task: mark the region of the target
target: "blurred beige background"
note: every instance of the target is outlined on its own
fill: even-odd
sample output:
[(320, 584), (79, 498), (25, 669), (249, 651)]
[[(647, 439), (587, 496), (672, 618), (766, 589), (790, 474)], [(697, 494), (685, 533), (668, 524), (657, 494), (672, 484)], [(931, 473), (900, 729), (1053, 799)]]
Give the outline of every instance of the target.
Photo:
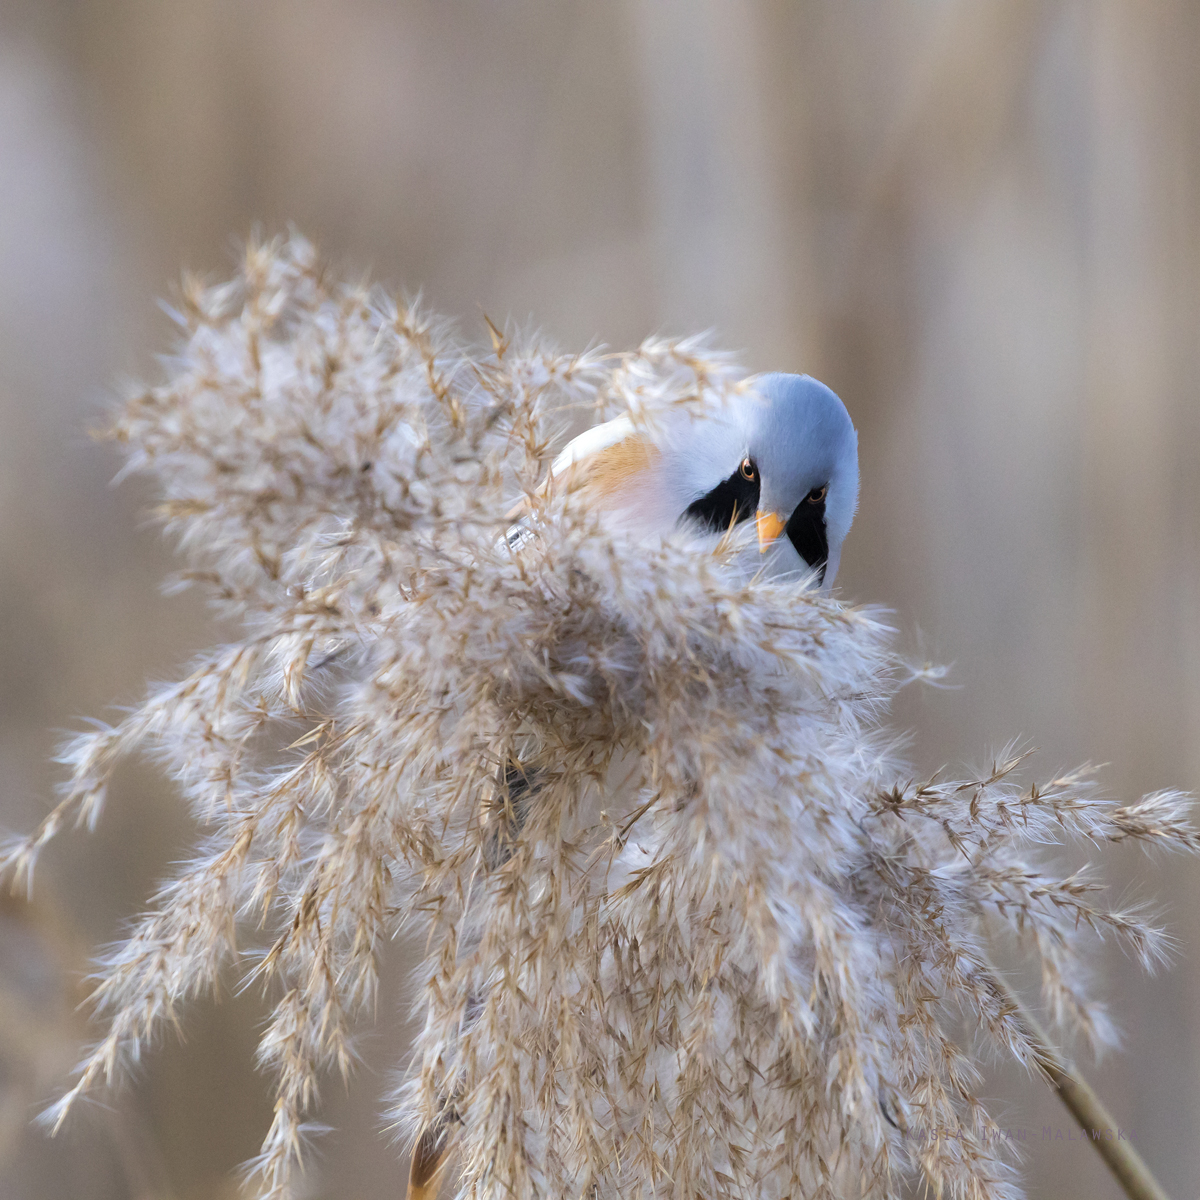
[[(846, 596), (893, 607), (907, 646), (953, 665), (958, 690), (906, 694), (896, 722), (913, 730), (914, 769), (978, 762), (1013, 736), (1041, 748), (1035, 770), (1102, 760), (1110, 789), (1126, 797), (1165, 785), (1200, 788), (1200, 405), (1200, 7), (1185, 0), (611, 0), (4, 0), (0, 5), (0, 823), (26, 830), (53, 797), (55, 732), (139, 695), (146, 676), (167, 676), (213, 635), (196, 600), (158, 595), (169, 551), (143, 520), (144, 490), (108, 487), (117, 460), (85, 435), (122, 376), (151, 374), (171, 332), (154, 305), (183, 266), (227, 274), (238, 237), (294, 221), (346, 267), (415, 290), (480, 336), (483, 313), (539, 326), (568, 348), (709, 328), (753, 369), (810, 370), (841, 393), (861, 430), (863, 499), (839, 581)], [(266, 1089), (253, 1068), (256, 998), (200, 1005), (127, 1090), (51, 1143), (26, 1122), (62, 1079), (86, 1030), (74, 1012), (89, 951), (117, 934), (186, 846), (191, 828), (168, 790), (149, 769), (123, 774), (98, 833), (65, 838), (44, 861), (35, 901), (0, 905), (0, 1198), (95, 1200), (232, 1197), (235, 1165), (254, 1152), (270, 1117)], [(1103, 985), (1126, 1032), (1126, 1048), (1089, 1072), (1174, 1197), (1200, 1191), (1200, 865), (1115, 853), (1109, 865), (1119, 891), (1161, 899), (1179, 944), (1175, 967), (1152, 981), (1117, 956), (1104, 961)], [(349, 1095), (331, 1083), (312, 1196), (401, 1197), (401, 1165), (373, 1113), (404, 1048), (404, 954), (398, 949), (377, 1029), (363, 1038), (364, 1072)], [(1032, 1197), (1116, 1197), (1116, 1186), (1081, 1142), (1040, 1141), (1040, 1127), (1070, 1128), (1053, 1096), (1003, 1071), (990, 1087), (1002, 1125), (1032, 1130), (1025, 1145)]]

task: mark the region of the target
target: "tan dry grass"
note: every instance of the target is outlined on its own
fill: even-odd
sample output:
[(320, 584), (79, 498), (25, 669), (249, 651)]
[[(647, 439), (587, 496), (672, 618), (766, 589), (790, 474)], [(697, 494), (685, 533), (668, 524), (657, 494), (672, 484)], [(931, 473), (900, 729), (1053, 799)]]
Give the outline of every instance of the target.
[[(1053, 1019), (1102, 1043), (1110, 1027), (1084, 985), (1081, 955), (1096, 936), (1121, 940), (1148, 966), (1162, 957), (1163, 936), (1138, 912), (1112, 910), (1083, 870), (1061, 879), (1038, 863), (1044, 843), (1134, 840), (1195, 850), (1185, 797), (1164, 792), (1122, 809), (1100, 797), (1083, 771), (1022, 789), (1010, 754), (979, 780), (906, 781), (879, 723), (904, 675), (880, 616), (752, 573), (735, 537), (714, 548), (672, 538), (647, 546), (603, 526), (576, 491), (537, 492), (567, 406), (649, 422), (665, 407), (716, 405), (747, 384), (728, 360), (694, 343), (648, 343), (632, 354), (565, 356), (496, 335), (490, 353), (469, 352), (412, 306), (336, 282), (304, 239), (251, 246), (239, 278), (218, 288), (187, 284), (180, 317), (186, 340), (163, 385), (132, 395), (113, 425), (134, 470), (153, 473), (162, 489), (162, 515), (190, 558), (186, 581), (205, 588), (237, 632), (114, 727), (77, 738), (66, 756), (72, 775), (59, 809), (7, 856), (16, 881), (30, 878), (38, 848), (68, 822), (97, 820), (113, 764), (139, 748), (166, 765), (206, 831), (196, 853), (98, 970), (92, 1001), (104, 1032), (54, 1116), (116, 1075), (226, 971), (249, 974), (275, 1004), (259, 1055), (276, 1080), (276, 1116), (256, 1167), (268, 1195), (290, 1191), (325, 1072), (353, 1073), (355, 1024), (376, 1004), (378, 947), (405, 928), (427, 937), (416, 1066), (391, 1116), (412, 1134), (453, 1112), (464, 1196), (891, 1196), (914, 1170), (951, 1196), (1001, 1197), (1017, 1192), (977, 1093), (977, 1061), (952, 1036), (963, 1014), (977, 1023), (985, 1043), (1032, 1066), (1038, 1049), (993, 984), (985, 952), (996, 939), (1017, 943), (1038, 960)], [(534, 536), (515, 552), (503, 537), (506, 512), (523, 497)], [(514, 796), (515, 763), (529, 788)]]

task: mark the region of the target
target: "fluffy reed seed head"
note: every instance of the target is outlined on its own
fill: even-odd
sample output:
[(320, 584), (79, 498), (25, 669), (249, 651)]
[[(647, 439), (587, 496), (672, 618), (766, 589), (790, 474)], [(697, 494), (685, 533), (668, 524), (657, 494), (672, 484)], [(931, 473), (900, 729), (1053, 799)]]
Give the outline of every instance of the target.
[[(190, 559), (184, 580), (204, 588), (239, 631), (114, 726), (77, 738), (63, 757), (72, 774), (61, 803), (35, 834), (8, 847), (14, 881), (30, 881), (37, 850), (71, 819), (94, 823), (117, 760), (142, 749), (166, 766), (205, 831), (195, 853), (97, 970), (93, 1002), (103, 1033), (52, 1118), (118, 1074), (183, 1006), (231, 971), (261, 978), (275, 1004), (259, 1052), (276, 1085), (275, 1117), (255, 1167), (265, 1195), (291, 1191), (323, 1072), (354, 1070), (353, 1029), (375, 1006), (379, 947), (403, 930), (427, 944), (418, 997), (425, 1022), (391, 1117), (412, 1135), (440, 1119), (460, 1144), (458, 1190), (465, 1197), (893, 1196), (914, 1171), (945, 1195), (991, 1198), (1017, 1193), (976, 1090), (977, 1062), (954, 1036), (964, 1015), (1002, 1052), (1030, 1064), (1034, 1054), (986, 965), (988, 944), (1007, 938), (1038, 959), (1050, 1014), (1096, 1041), (1111, 1037), (1103, 1012), (1083, 990), (1080, 956), (1095, 936), (1122, 940), (1148, 965), (1162, 953), (1162, 935), (1137, 914), (1106, 908), (1086, 874), (1048, 874), (1030, 850), (1069, 837), (1197, 847), (1181, 795), (1157, 794), (1128, 809), (1106, 803), (1081, 772), (1025, 789), (1012, 782), (1013, 758), (976, 780), (911, 784), (900, 774), (878, 722), (903, 674), (878, 615), (749, 572), (736, 536), (704, 549), (682, 535), (647, 546), (605, 526), (574, 494), (537, 491), (570, 410), (651, 422), (667, 408), (718, 405), (749, 384), (731, 362), (694, 342), (650, 341), (631, 354), (565, 356), (494, 333), (490, 353), (470, 351), (413, 306), (333, 280), (309, 244), (298, 236), (251, 247), (231, 284), (184, 286), (182, 347), (163, 384), (131, 396), (112, 425), (133, 470), (158, 479), (162, 516)], [(534, 536), (516, 548), (503, 537), (513, 502), (525, 498)]]

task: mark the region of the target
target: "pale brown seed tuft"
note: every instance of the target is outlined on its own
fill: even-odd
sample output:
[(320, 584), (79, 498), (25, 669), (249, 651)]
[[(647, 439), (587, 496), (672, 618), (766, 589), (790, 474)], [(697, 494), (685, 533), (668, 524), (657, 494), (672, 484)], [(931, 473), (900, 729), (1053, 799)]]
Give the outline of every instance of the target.
[[(14, 884), (28, 884), (39, 848), (66, 824), (97, 821), (114, 765), (136, 750), (163, 762), (203, 828), (203, 839), (127, 937), (97, 965), (93, 1001), (101, 1035), (51, 1119), (115, 1077), (226, 973), (253, 977), (273, 1000), (258, 1054), (276, 1089), (275, 1119), (254, 1168), (265, 1195), (292, 1191), (325, 1071), (354, 1073), (354, 1029), (375, 1008), (380, 947), (406, 929), (430, 948), (417, 977), (423, 1022), (412, 1071), (390, 1114), (416, 1147), (413, 1183), (433, 1195), (446, 1131), (462, 1197), (891, 1197), (915, 1174), (940, 1195), (991, 1200), (1018, 1192), (980, 1096), (976, 1043), (959, 1039), (964, 1019), (983, 1046), (1033, 1065), (1036, 1050), (990, 970), (987, 952), (999, 940), (1037, 962), (1050, 1017), (1100, 1043), (1112, 1030), (1084, 981), (1089, 948), (1111, 937), (1149, 965), (1163, 956), (1164, 936), (1140, 911), (1115, 909), (1086, 865), (1062, 877), (1042, 849), (1064, 839), (1086, 852), (1121, 839), (1196, 850), (1185, 797), (1162, 793), (1117, 809), (1082, 772), (1023, 786), (1011, 753), (974, 780), (913, 782), (901, 773), (878, 723), (904, 673), (879, 615), (757, 575), (757, 551), (733, 530), (714, 548), (681, 534), (647, 546), (610, 527), (580, 489), (539, 490), (568, 414), (623, 415), (647, 429), (667, 411), (721, 404), (750, 385), (730, 361), (697, 342), (653, 341), (626, 355), (566, 355), (492, 331), (490, 351), (464, 350), (445, 325), (386, 295), (341, 285), (299, 236), (249, 247), (237, 279), (215, 288), (187, 285), (184, 342), (165, 382), (130, 396), (112, 424), (132, 470), (157, 479), (163, 519), (189, 561), (183, 582), (203, 589), (238, 631), (115, 726), (78, 737), (63, 754), (71, 777), (46, 823), (6, 853)], [(530, 536), (510, 545), (506, 514), (522, 499)]]

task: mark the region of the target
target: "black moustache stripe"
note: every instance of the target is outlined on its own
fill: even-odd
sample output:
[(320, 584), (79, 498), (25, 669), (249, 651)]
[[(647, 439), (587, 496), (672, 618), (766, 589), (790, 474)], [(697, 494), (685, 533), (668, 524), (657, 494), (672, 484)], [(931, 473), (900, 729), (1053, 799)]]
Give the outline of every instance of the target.
[(799, 554), (809, 566), (817, 570), (819, 583), (823, 584), (828, 557), (828, 547), (825, 514), (825, 498), (815, 502), (805, 499), (797, 507), (785, 526), (785, 533)]
[(694, 518), (711, 531), (724, 532), (732, 525), (739, 524), (753, 516), (758, 506), (760, 487), (757, 472), (752, 480), (744, 477), (739, 466), (734, 472), (705, 495), (691, 503), (682, 515), (686, 518)]

